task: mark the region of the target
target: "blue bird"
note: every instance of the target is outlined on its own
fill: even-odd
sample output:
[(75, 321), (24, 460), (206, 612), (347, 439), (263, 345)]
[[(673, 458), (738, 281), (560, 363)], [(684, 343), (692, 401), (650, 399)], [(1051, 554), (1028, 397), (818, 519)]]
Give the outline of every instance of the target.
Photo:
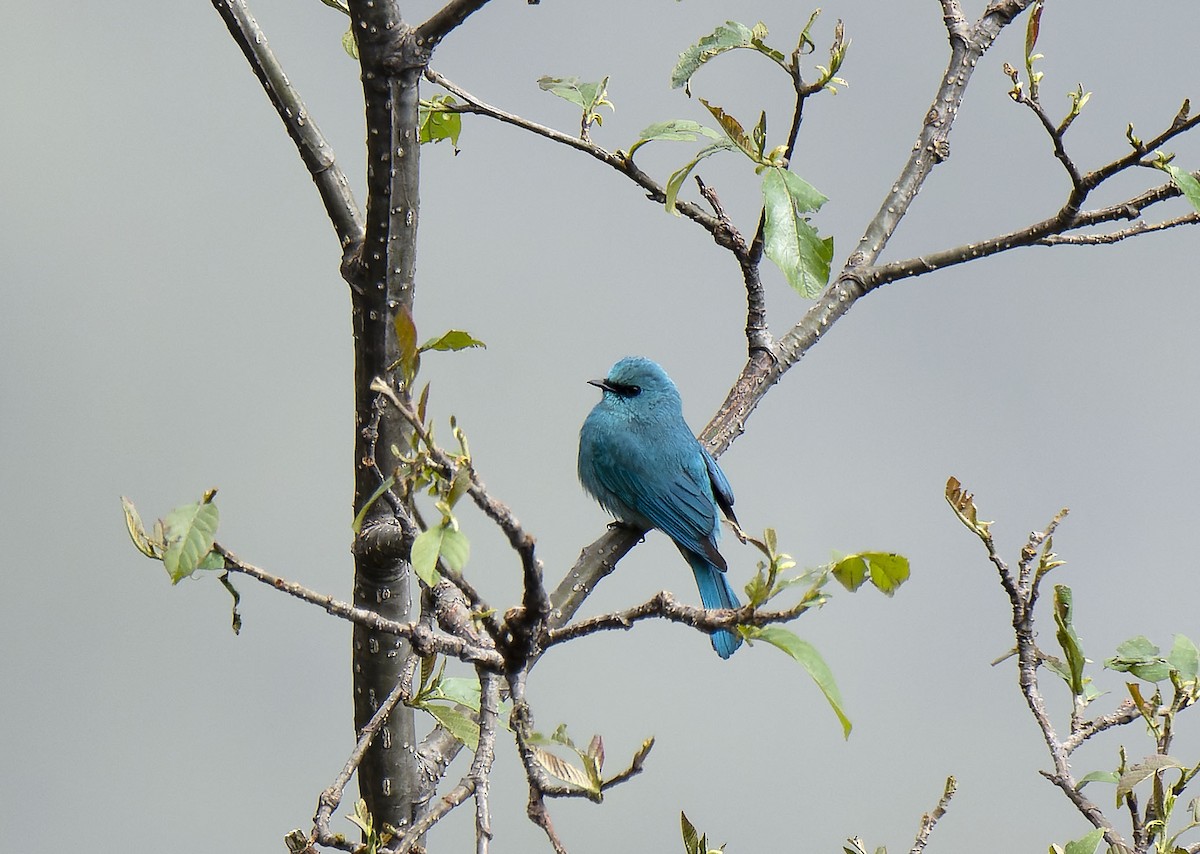
[[(705, 609), (736, 609), (741, 604), (726, 578), (727, 563), (718, 550), (719, 509), (734, 522), (732, 488), (716, 462), (690, 431), (683, 417), (681, 398), (675, 385), (659, 364), (642, 357), (627, 357), (617, 362), (605, 379), (588, 381), (602, 390), (602, 398), (591, 411), (581, 428), (578, 459), (578, 475), (584, 489), (621, 522), (644, 529), (655, 528), (669, 535), (692, 568)], [(732, 631), (718, 630), (711, 635), (712, 645), (722, 658), (729, 658), (742, 642)]]

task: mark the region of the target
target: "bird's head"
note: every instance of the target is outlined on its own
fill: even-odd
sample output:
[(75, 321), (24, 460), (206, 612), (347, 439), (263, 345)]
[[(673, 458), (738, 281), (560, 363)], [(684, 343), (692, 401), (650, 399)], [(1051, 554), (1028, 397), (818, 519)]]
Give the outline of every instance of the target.
[(604, 399), (615, 398), (638, 407), (654, 407), (673, 404), (675, 408), (681, 408), (680, 398), (676, 386), (660, 365), (650, 359), (635, 356), (623, 358), (614, 365), (606, 378), (587, 382), (604, 390)]

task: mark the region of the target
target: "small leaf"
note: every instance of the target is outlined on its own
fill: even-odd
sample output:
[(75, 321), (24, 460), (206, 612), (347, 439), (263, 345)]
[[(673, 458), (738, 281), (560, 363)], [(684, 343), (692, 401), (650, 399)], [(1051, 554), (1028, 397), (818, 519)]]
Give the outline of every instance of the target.
[(1094, 854), (1103, 837), (1104, 833), (1104, 828), (1096, 828), (1083, 837), (1077, 840), (1069, 842), (1063, 847), (1063, 854)]
[(1200, 667), (1200, 652), (1194, 642), (1182, 634), (1175, 634), (1171, 652), (1167, 655), (1167, 661), (1179, 675), (1180, 679), (1184, 682), (1191, 682), (1197, 680)]
[(722, 139), (721, 133), (713, 129), (694, 121), (685, 119), (676, 119), (653, 124), (642, 130), (638, 136), (638, 142), (646, 142), (658, 140), (693, 141), (702, 136), (712, 140)]
[(768, 626), (749, 630), (748, 637), (752, 640), (762, 640), (775, 646), (787, 654), (804, 667), (823, 694), (842, 725), (844, 737), (848, 738), (852, 725), (845, 713), (843, 702), (831, 671), (815, 647), (781, 626)]
[(402, 305), (397, 309), (394, 319), (394, 324), (399, 352), (399, 365), (405, 385), (410, 386), (416, 375), (419, 368), (419, 354), (416, 343), (417, 332), (410, 307)]
[(956, 477), (950, 477), (947, 482), (945, 490), (945, 497), (960, 520), (971, 530), (983, 539), (990, 539), (990, 527), (992, 523), (979, 520), (973, 494), (964, 489)]
[(351, 26), (343, 35), (341, 41), (344, 50), (351, 58), (357, 61), (360, 57), (356, 37)]
[(381, 483), (367, 500), (364, 505), (357, 513), (352, 522), (352, 530), (355, 535), (359, 534), (367, 513), (376, 501), (389, 489), (395, 484), (395, 476), (390, 476)]
[(1129, 767), (1120, 777), (1117, 785), (1116, 798), (1118, 804), (1122, 803), (1125, 797), (1132, 792), (1135, 786), (1158, 772), (1170, 768), (1185, 769), (1187, 767), (1169, 755), (1156, 754), (1148, 757), (1141, 762)]
[(695, 827), (687, 817), (685, 813), (681, 811), (680, 817), (682, 838), (687, 854), (706, 854), (706, 844), (702, 844), (700, 835)]
[(163, 521), (163, 538), (165, 545), (162, 560), (173, 584), (189, 576), (198, 568), (203, 558), (211, 551), (219, 521), (219, 512), (209, 493), (204, 500), (176, 508)]
[(1116, 772), (1110, 771), (1094, 771), (1087, 774), (1078, 781), (1076, 788), (1080, 789), (1088, 783), (1095, 782), (1102, 782), (1115, 784), (1119, 782), (1120, 776)]
[(432, 338), (420, 345), (418, 349), (422, 352), (431, 350), (442, 351), (457, 351), (470, 348), (486, 348), (486, 343), (475, 338), (465, 331), (451, 329), (438, 338)]
[(1129, 672), (1139, 679), (1149, 682), (1158, 682), (1168, 679), (1172, 668), (1165, 659), (1161, 657), (1159, 648), (1142, 635), (1122, 642), (1117, 649), (1117, 655), (1105, 661), (1104, 667), (1120, 672)]
[(161, 557), (145, 531), (141, 518), (133, 503), (127, 498), (122, 495), (121, 500), (125, 520), (129, 534), (136, 548), (145, 556), (156, 559)]
[(587, 749), (586, 755), (594, 759), (596, 763), (597, 772), (602, 771), (605, 757), (603, 741), (600, 735), (595, 734)]
[[(711, 104), (701, 97), (700, 102), (706, 107), (716, 120), (730, 140), (750, 158), (757, 163), (761, 161), (761, 154), (756, 143), (746, 132), (740, 123), (732, 116), (726, 113), (721, 107)], [(762, 120), (765, 128), (765, 113)]]
[(725, 138), (720, 132), (691, 120), (677, 119), (657, 123), (647, 127), (640, 132), (637, 139), (628, 151), (627, 156), (632, 157), (636, 150), (646, 143), (657, 140), (680, 141), (694, 141), (700, 136), (713, 140), (721, 140)]
[(910, 568), (908, 559), (903, 556), (892, 553), (868, 552), (861, 555), (869, 563), (871, 580), (874, 586), (890, 598), (899, 587), (909, 578)]
[(448, 568), (456, 572), (461, 572), (469, 557), (470, 549), (468, 538), (456, 528), (448, 526), (443, 528), (440, 552), (440, 556)]
[(850, 592), (855, 592), (865, 583), (867, 576), (867, 563), (860, 555), (851, 555), (838, 560), (832, 567), (832, 575)]
[(1163, 167), (1170, 175), (1173, 181), (1195, 210), (1200, 211), (1200, 182), (1188, 171), (1167, 163)]
[(765, 173), (762, 188), (764, 199), (764, 252), (785, 275), (790, 285), (803, 296), (810, 299), (817, 297), (828, 283), (833, 251), (832, 238), (822, 239), (803, 216), (803, 212), (816, 210), (825, 201), (825, 197), (797, 176), (781, 168), (770, 168)]
[(684, 182), (700, 161), (720, 151), (734, 150), (736, 146), (729, 140), (724, 138), (700, 150), (694, 158), (670, 176), (665, 188), (665, 206), (667, 211), (677, 216), (676, 203), (677, 196)]
[[(231, 596), (232, 600), (231, 613), (231, 626), (235, 635), (239, 635), (242, 624), (242, 619), (238, 608), (240, 601), (240, 594), (231, 582), (228, 571), (219, 577), (220, 582)], [(211, 557), (216, 552), (210, 552)]]
[(670, 84), (673, 89), (687, 86), (695, 72), (706, 62), (718, 55), (732, 49), (753, 47), (756, 36), (754, 31), (742, 24), (732, 21), (728, 21), (681, 53), (671, 75)]
[(596, 112), (602, 106), (614, 107), (607, 97), (608, 76), (597, 82), (581, 82), (578, 77), (559, 78), (544, 76), (537, 80), (539, 87), (580, 107), (587, 122), (595, 121), (599, 123), (600, 119)]
[(435, 586), (440, 580), (440, 574), (437, 569), (437, 563), (442, 543), (442, 535), (445, 529), (439, 526), (421, 532), (412, 542), (410, 558), (413, 570), (422, 581), (429, 587)]
[(1040, 20), (1043, 8), (1042, 0), (1036, 0), (1030, 10), (1029, 17), (1027, 24), (1025, 47), (1025, 53), (1027, 60), (1032, 56), (1039, 36), (1040, 28)]
[(427, 694), (427, 699), (443, 699), (457, 703), (478, 712), (480, 705), (480, 686), (477, 678), (467, 677), (445, 677), (439, 679), (434, 689)]
[(434, 143), (449, 139), (456, 153), (458, 152), (458, 143), (462, 127), (462, 117), (460, 113), (445, 108), (457, 104), (451, 95), (439, 95), (427, 100), (423, 100), (419, 102), (418, 129), (418, 140), (420, 144)]
[(1085, 659), (1081, 644), (1072, 624), (1072, 593), (1069, 587), (1057, 584), (1054, 589), (1054, 617), (1057, 628), (1056, 637), (1065, 655), (1069, 676), (1068, 684), (1076, 697), (1083, 695), (1083, 674)]
[(478, 748), (479, 734), (479, 727), (477, 723), (465, 714), (451, 707), (439, 704), (430, 703), (417, 706), (434, 716), (443, 727), (453, 736), (474, 752)]
[(532, 748), (536, 761), (553, 776), (586, 791), (598, 792), (598, 788), (586, 772), (544, 749), (536, 746)]
[(468, 492), (471, 486), (471, 477), (470, 470), (467, 465), (461, 465), (455, 473), (454, 478), (447, 493), (446, 502), (450, 509), (454, 507), (464, 494)]

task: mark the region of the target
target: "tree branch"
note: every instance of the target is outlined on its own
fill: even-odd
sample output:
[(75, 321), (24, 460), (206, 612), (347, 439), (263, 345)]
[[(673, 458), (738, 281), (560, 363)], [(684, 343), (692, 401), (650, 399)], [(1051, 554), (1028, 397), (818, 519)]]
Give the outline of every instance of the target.
[(315, 184), (343, 249), (362, 239), (364, 228), (361, 214), (345, 176), (336, 162), (334, 154), (268, 45), (265, 35), (249, 11), (245, 0), (212, 0), (214, 7), (224, 21), (234, 41), (241, 49), (283, 122)]
[(382, 616), (377, 612), (357, 607), (328, 596), (317, 593), (299, 584), (274, 575), (261, 568), (242, 560), (219, 543), (214, 543), (213, 550), (223, 558), (228, 571), (242, 573), (293, 597), (320, 607), (330, 614), (374, 631), (409, 640), (418, 655), (442, 654), (469, 663), (495, 668), (503, 668), (503, 661), (495, 650), (457, 638), (435, 632), (427, 626), (412, 622), (398, 622)]
[[(646, 191), (647, 196), (653, 201), (664, 205), (666, 198), (665, 189), (637, 166), (631, 158), (620, 153), (613, 153), (589, 141), (574, 137), (495, 107), (481, 100), (432, 69), (425, 69), (425, 77), (466, 103), (446, 109), (486, 116), (528, 131), (550, 140), (576, 149), (598, 160), (625, 175)], [(676, 208), (682, 215), (695, 222), (715, 236), (721, 226), (719, 220), (692, 203), (679, 201)]]
[(952, 776), (947, 778), (943, 792), (934, 810), (922, 816), (921, 825), (909, 854), (922, 854), (928, 842), (929, 837), (937, 823), (945, 814), (948, 804), (955, 793), (957, 786), (957, 780)]
[(487, 4), (488, 0), (451, 0), (416, 29), (416, 41), (430, 51), (435, 48), (440, 41), (454, 29), (464, 23), (469, 16)]

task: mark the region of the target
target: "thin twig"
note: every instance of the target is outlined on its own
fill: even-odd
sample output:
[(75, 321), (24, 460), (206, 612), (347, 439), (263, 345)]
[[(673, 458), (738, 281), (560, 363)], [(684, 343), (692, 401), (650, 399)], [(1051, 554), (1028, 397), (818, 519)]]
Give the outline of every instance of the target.
[[(550, 140), (569, 146), (589, 155), (627, 176), (646, 191), (648, 197), (659, 203), (665, 203), (666, 198), (665, 189), (633, 163), (632, 159), (619, 153), (613, 153), (589, 141), (580, 139), (508, 112), (488, 104), (432, 69), (426, 69), (425, 77), (460, 99), (466, 104), (445, 108), (462, 112), (468, 112), (486, 116), (523, 129)], [(694, 221), (714, 235), (720, 227), (718, 220), (705, 212), (697, 205), (679, 200), (676, 208), (682, 215)]]
[(949, 802), (955, 793), (957, 785), (956, 779), (951, 775), (946, 781), (943, 793), (933, 811), (922, 816), (921, 825), (909, 854), (922, 854), (928, 842), (929, 837), (937, 823), (944, 815)]
[(496, 651), (462, 639), (437, 633), (419, 623), (402, 623), (384, 618), (376, 613), (315, 592), (299, 584), (274, 575), (252, 564), (246, 562), (218, 543), (214, 543), (212, 550), (222, 556), (227, 570), (240, 572), (303, 601), (319, 606), (332, 615), (377, 631), (408, 639), (417, 654), (423, 656), (438, 653), (470, 663), (476, 663), (495, 668), (503, 668), (503, 660)]
[(363, 759), (369, 746), (397, 704), (408, 697), (411, 689), (411, 669), (408, 678), (398, 683), (360, 733), (358, 740), (342, 770), (332, 784), (321, 793), (318, 802), (318, 809), (314, 818), (314, 834), (310, 839), (323, 845), (337, 845), (338, 834), (331, 832), (329, 825), (332, 814), (339, 806), (346, 786)]

